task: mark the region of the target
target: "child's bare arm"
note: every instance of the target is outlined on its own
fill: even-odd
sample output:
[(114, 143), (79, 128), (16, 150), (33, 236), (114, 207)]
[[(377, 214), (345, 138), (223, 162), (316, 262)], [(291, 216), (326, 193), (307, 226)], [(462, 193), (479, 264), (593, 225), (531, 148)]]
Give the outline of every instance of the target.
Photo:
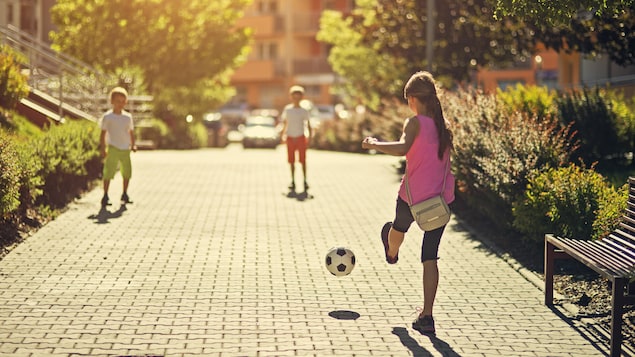
[(367, 149), (374, 149), (383, 153), (398, 156), (404, 156), (408, 151), (412, 145), (414, 139), (418, 133), (419, 128), (418, 121), (409, 119), (404, 123), (404, 127), (402, 135), (399, 141), (380, 142), (376, 138), (370, 137), (365, 138), (362, 144), (362, 148)]

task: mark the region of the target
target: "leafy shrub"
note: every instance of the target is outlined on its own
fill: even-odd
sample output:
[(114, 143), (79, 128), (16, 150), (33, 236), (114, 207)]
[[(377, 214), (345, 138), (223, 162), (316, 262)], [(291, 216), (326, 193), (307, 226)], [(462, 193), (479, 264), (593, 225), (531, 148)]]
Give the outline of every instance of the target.
[(162, 141), (162, 147), (168, 149), (193, 149), (207, 146), (207, 130), (203, 124), (199, 122), (187, 123), (184, 121), (180, 121), (173, 125), (172, 125), (168, 134)]
[(87, 184), (99, 175), (101, 164), (98, 148), (100, 129), (96, 124), (85, 121), (69, 121), (63, 125), (53, 126), (33, 144), (33, 154), (40, 158), (42, 165), (37, 174), (43, 178), (44, 182), (42, 195), (37, 203), (48, 203), (54, 207), (58, 207), (65, 204), (76, 195), (76, 188), (85, 188)]
[(168, 135), (169, 131), (167, 124), (161, 120), (157, 119), (148, 119), (140, 122), (135, 125), (135, 132), (137, 140), (150, 140), (159, 148), (163, 147), (163, 143)]
[(17, 213), (22, 214), (35, 203), (35, 202), (43, 193), (42, 187), (44, 183), (44, 179), (38, 175), (39, 170), (41, 170), (43, 164), (39, 157), (33, 155), (33, 150), (28, 141), (19, 141), (17, 144), (17, 153), (19, 158), (20, 176), (19, 186), (20, 196), (20, 206)]
[(497, 93), (497, 97), (502, 103), (505, 108), (511, 113), (516, 112), (520, 112), (540, 120), (547, 117), (551, 117), (557, 113), (557, 108), (555, 104), (556, 92), (545, 87), (537, 86), (527, 86), (520, 84), (515, 85), (504, 90), (498, 89)]
[(454, 136), (455, 152), (453, 156), (453, 165), (457, 181), (458, 195), (466, 201), (469, 206), (481, 212), (500, 228), (506, 229), (512, 227), (512, 203), (523, 194), (529, 173), (545, 167), (557, 167), (567, 163), (572, 149), (569, 132), (552, 119), (545, 117), (540, 120), (524, 115), (520, 112), (508, 113), (504, 108), (503, 103), (494, 96), (476, 92), (459, 91), (455, 93), (445, 93), (441, 98), (446, 118), (450, 121)]
[(4, 134), (0, 132), (0, 217), (6, 217), (7, 214), (17, 209), (20, 203), (19, 198), (19, 182), (21, 174), (19, 163), (19, 158), (16, 149), (8, 135)]
[(25, 63), (25, 59), (6, 45), (0, 45), (0, 107), (3, 107), (7, 109), (12, 109), (20, 100), (28, 95), (28, 90), (27, 79), (21, 72), (21, 64)]
[(614, 157), (623, 157), (625, 153), (633, 151), (633, 137), (635, 137), (635, 117), (625, 104), (616, 97), (610, 95), (605, 91), (596, 88), (566, 93), (557, 100), (557, 105), (560, 119), (564, 125), (572, 124), (572, 128), (576, 133), (576, 137), (580, 145), (577, 156), (585, 162), (590, 163)]
[(543, 172), (535, 171), (530, 175), (528, 185), (523, 197), (514, 204), (514, 226), (529, 239), (542, 242), (544, 233), (553, 233), (557, 235), (580, 239), (597, 239), (601, 238), (614, 229), (626, 205), (627, 199), (627, 185), (616, 191), (598, 172), (573, 165), (560, 168), (551, 168)]

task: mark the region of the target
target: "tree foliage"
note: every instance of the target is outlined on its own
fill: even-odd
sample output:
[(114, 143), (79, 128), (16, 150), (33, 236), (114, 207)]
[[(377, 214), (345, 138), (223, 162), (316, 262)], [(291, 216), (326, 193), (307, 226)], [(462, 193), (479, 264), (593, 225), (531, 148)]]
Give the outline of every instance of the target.
[[(376, 92), (371, 97), (400, 94), (402, 81), (417, 70), (426, 69), (434, 73), (437, 78), (445, 78), (451, 81), (469, 80), (471, 72), (479, 66), (502, 66), (518, 61), (527, 60), (534, 47), (533, 33), (520, 23), (511, 21), (496, 21), (487, 0), (458, 0), (436, 1), (434, 44), (426, 43), (426, 24), (429, 19), (425, 6), (414, 0), (365, 0), (356, 2), (356, 8), (348, 17), (338, 13), (325, 13), (322, 18), (321, 29), (317, 39), (333, 46), (329, 60), (336, 71), (348, 80), (347, 86), (356, 88), (359, 93)], [(426, 47), (430, 45), (434, 46), (433, 63), (426, 63)]]
[[(168, 88), (173, 91), (183, 91), (193, 87), (200, 88), (199, 83), (208, 79), (219, 84), (227, 81), (217, 79), (227, 76), (227, 71), (237, 67), (245, 56), (251, 30), (236, 27), (235, 23), (249, 0), (225, 0), (217, 1), (195, 0), (182, 1), (170, 0), (58, 0), (52, 11), (52, 18), (59, 31), (50, 34), (56, 48), (110, 73), (122, 68), (133, 67), (141, 69), (148, 88), (153, 94), (159, 94)], [(202, 95), (192, 91), (191, 95)]]
[(495, 16), (501, 19), (506, 16), (512, 16), (525, 19), (527, 22), (535, 24), (545, 24), (551, 26), (568, 25), (570, 20), (587, 14), (605, 17), (618, 16), (626, 9), (632, 9), (635, 4), (635, 0), (550, 0), (546, 1), (526, 0), (491, 0), (495, 5)]
[(535, 25), (536, 37), (540, 39), (545, 45), (558, 51), (563, 50), (569, 52), (574, 51), (589, 55), (606, 54), (614, 62), (623, 66), (635, 64), (635, 9), (632, 7), (619, 12), (604, 13), (587, 18), (574, 18), (565, 26), (549, 27), (542, 25)]
[(536, 34), (536, 38), (542, 42), (548, 47), (560, 51), (574, 51), (591, 56), (601, 53), (606, 54), (611, 60), (620, 65), (628, 65), (635, 64), (635, 0), (554, 0), (546, 1), (524, 0), (491, 0), (496, 6), (495, 17), (507, 21), (510, 17), (523, 20)]

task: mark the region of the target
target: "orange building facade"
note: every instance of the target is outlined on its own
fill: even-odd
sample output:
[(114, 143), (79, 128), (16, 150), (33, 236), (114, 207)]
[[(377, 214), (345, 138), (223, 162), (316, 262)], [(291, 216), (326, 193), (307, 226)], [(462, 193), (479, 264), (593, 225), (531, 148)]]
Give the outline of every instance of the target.
[(574, 88), (580, 86), (580, 55), (576, 53), (570, 54), (556, 52), (552, 50), (547, 50), (543, 47), (539, 46), (535, 54), (531, 60), (508, 69), (480, 69), (476, 75), (477, 85), (488, 93), (493, 93), (499, 88), (503, 89), (516, 84), (545, 86), (555, 89), (561, 89)]
[(334, 104), (336, 100), (331, 93), (330, 89), (336, 81), (336, 77), (327, 61), (328, 53), (327, 45), (318, 42), (315, 37), (319, 29), (319, 21), (322, 11), (329, 9), (341, 11), (347, 14), (352, 9), (354, 0), (255, 0), (246, 10), (244, 18), (239, 21), (238, 25), (253, 28), (254, 34), (248, 61), (234, 73), (231, 84), (237, 88), (237, 95), (232, 101), (246, 103), (253, 108), (281, 108), (289, 102), (288, 89), (291, 85), (298, 84), (305, 87), (305, 97), (317, 104)]

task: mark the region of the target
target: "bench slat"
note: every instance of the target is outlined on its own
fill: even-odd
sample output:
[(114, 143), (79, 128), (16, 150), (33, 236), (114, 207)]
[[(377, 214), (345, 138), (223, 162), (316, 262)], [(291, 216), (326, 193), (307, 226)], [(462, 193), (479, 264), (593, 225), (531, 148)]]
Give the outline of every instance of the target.
[(635, 248), (619, 238), (619, 237), (612, 234), (608, 237), (602, 240), (603, 244), (615, 250), (617, 254), (625, 255), (623, 257), (631, 263), (631, 264), (635, 264)]
[(628, 232), (629, 238), (635, 242), (635, 218), (631, 218), (623, 215), (622, 219), (619, 224), (619, 228), (621, 228)]
[(558, 237), (556, 241), (562, 243), (557, 246), (569, 254), (583, 260), (583, 263), (606, 277), (616, 278), (629, 273), (629, 269), (632, 265), (617, 255), (608, 250), (596, 241), (580, 241), (567, 238)]
[(620, 230), (617, 230), (612, 233), (608, 237), (603, 240), (605, 240), (609, 238), (618, 242), (616, 243), (621, 245), (632, 254), (635, 255), (635, 241), (631, 239), (633, 237)]
[(589, 254), (594, 258), (596, 263), (604, 266), (607, 270), (610, 269), (613, 274), (617, 276), (628, 274), (630, 269), (633, 267), (633, 262), (628, 261), (625, 257), (609, 248), (605, 245), (598, 241), (583, 243), (580, 241), (571, 240), (577, 247), (583, 250), (585, 254)]
[(622, 217), (624, 219), (620, 222), (626, 225), (630, 227), (629, 231), (630, 230), (635, 230), (635, 215), (631, 216), (625, 215)]

